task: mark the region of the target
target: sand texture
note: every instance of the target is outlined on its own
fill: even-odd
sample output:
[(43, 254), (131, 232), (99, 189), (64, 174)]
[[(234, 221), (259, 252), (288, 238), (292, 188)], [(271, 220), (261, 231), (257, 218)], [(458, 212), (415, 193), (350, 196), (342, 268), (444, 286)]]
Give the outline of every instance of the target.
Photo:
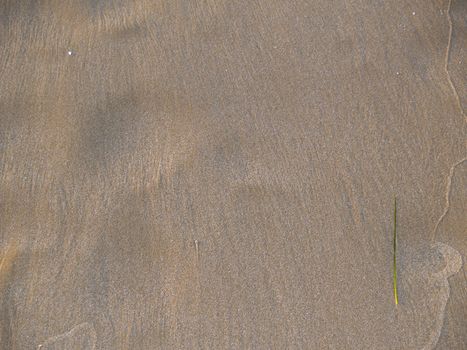
[[(412, 349), (467, 350), (467, 267), (467, 146), (466, 142), (467, 70), (464, 53), (467, 47), (467, 0), (296, 0), (0, 0), (0, 349), (78, 349), (89, 350), (112, 349)], [(399, 306), (394, 305), (392, 271), (393, 196), (398, 198), (398, 268)]]

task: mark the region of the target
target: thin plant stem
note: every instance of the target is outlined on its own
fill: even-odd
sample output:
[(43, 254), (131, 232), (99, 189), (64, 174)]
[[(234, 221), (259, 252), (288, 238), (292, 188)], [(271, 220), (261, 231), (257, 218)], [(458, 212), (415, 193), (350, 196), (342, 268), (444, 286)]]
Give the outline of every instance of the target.
[(394, 201), (394, 221), (393, 242), (393, 282), (394, 296), (395, 304), (398, 305), (398, 301), (397, 280), (397, 266), (396, 261), (397, 245), (396, 240), (397, 242), (397, 233), (396, 229), (397, 225), (397, 200), (395, 196)]

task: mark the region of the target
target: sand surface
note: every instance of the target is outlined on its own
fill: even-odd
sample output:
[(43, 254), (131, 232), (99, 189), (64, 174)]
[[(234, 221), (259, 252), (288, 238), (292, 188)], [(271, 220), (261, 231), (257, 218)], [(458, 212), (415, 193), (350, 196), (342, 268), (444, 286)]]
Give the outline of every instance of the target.
[[(1, 0), (0, 5), (0, 349), (467, 349), (467, 294), (466, 283), (467, 229), (466, 92), (467, 2), (459, 0), (368, 1), (306, 0), (291, 1), (173, 0)], [(399, 305), (395, 307), (392, 289), (392, 215), (394, 195), (398, 197), (398, 257)]]

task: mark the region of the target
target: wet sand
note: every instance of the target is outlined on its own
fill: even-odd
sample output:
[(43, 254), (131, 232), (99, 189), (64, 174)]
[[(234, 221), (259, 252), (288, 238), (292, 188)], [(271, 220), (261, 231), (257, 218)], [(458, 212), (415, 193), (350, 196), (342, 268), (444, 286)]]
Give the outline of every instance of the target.
[[(3, 0), (0, 9), (0, 349), (466, 349), (467, 296), (465, 282), (467, 183), (465, 95), (466, 69), (464, 62), (467, 3), (459, 0), (403, 1), (199, 1)], [(399, 306), (394, 305), (392, 278), (392, 215), (394, 195), (398, 198), (398, 264)]]

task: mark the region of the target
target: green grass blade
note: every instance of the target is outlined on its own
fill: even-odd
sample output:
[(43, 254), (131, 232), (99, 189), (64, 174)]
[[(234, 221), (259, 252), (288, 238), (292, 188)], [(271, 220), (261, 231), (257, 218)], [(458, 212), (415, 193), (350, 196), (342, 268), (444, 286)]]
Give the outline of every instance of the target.
[(395, 196), (394, 201), (394, 221), (393, 242), (393, 282), (394, 294), (395, 304), (398, 305), (398, 301), (397, 280), (397, 269), (396, 260), (397, 246), (396, 242), (397, 238), (397, 234), (396, 230), (397, 224), (397, 201)]

